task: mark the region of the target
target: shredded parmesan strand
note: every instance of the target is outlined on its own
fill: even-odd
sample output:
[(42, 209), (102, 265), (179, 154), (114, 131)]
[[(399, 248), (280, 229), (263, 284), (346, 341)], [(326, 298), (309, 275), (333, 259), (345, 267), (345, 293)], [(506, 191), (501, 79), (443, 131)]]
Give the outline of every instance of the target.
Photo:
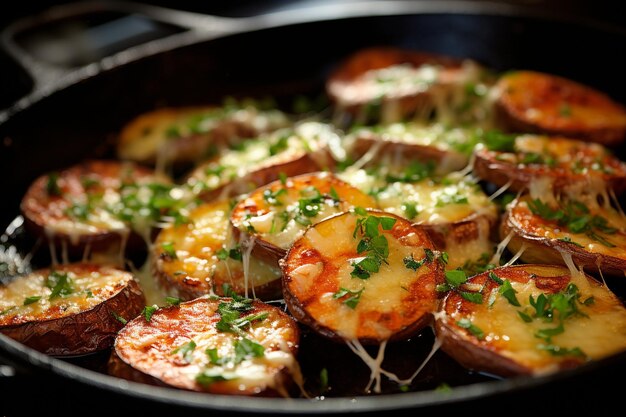
[(502, 194), (512, 185), (513, 181), (513, 179), (510, 179), (509, 181), (497, 190), (490, 196), (489, 195), (489, 200), (492, 201), (496, 198), (500, 196)]
[[(250, 261), (251, 253), (254, 247), (255, 243), (255, 237), (248, 237), (248, 235), (242, 232), (240, 240), (240, 245), (243, 250), (242, 253), (242, 258), (244, 277), (244, 285), (245, 297), (248, 298), (249, 290), (250, 282), (249, 284), (250, 276)], [(251, 290), (252, 290), (253, 298), (256, 298), (254, 286), (253, 282)]]
[(368, 393), (374, 383), (374, 393), (381, 393), (381, 376), (384, 375), (393, 380), (398, 380), (398, 377), (394, 374), (382, 369), (381, 365), (384, 358), (384, 354), (387, 342), (388, 341), (383, 341), (380, 345), (376, 358), (371, 357), (361, 343), (356, 339), (349, 340), (346, 340), (346, 343), (351, 350), (364, 361), (364, 363), (371, 369), (370, 380), (365, 390)]
[(504, 266), (510, 266), (512, 265), (520, 258), (527, 248), (527, 244), (524, 242), (521, 246), (519, 250), (517, 252)]
[(584, 274), (581, 269), (577, 268), (573, 260), (572, 254), (569, 252), (557, 247), (557, 251), (559, 252), (562, 257), (564, 262), (568, 268), (572, 277), (573, 278), (580, 277), (584, 277)]
[(357, 170), (361, 168), (370, 162), (379, 151), (383, 144), (383, 141), (378, 141), (373, 145), (372, 145), (364, 155), (351, 166), (351, 169)]
[[(434, 355), (438, 351), (442, 344), (442, 342), (435, 334), (435, 338), (430, 352), (415, 372), (408, 378), (404, 380), (395, 381), (402, 385), (410, 385), (413, 381), (419, 374)], [(435, 333), (434, 331), (433, 329), (433, 333)]]
[(502, 255), (508, 244), (514, 235), (514, 234), (513, 230), (497, 245), (497, 249), (496, 252), (493, 256), (490, 261), (490, 263), (496, 265), (500, 265), (500, 259)]

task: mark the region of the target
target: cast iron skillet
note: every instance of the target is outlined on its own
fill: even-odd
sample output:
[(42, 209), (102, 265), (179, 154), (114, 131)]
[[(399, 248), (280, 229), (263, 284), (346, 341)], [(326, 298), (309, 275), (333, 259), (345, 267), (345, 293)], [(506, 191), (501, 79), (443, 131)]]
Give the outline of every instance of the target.
[[(444, 2), (382, 2), (374, 3), (353, 3), (249, 18), (227, 19), (125, 3), (90, 3), (56, 9), (52, 14), (17, 24), (3, 34), (0, 56), (14, 72), (14, 103), (0, 113), (0, 129), (3, 202), (1, 206), (0, 225), (9, 225), (9, 233), (20, 224), (15, 219), (21, 198), (30, 182), (41, 173), (73, 164), (86, 157), (108, 156), (111, 140), (122, 125), (135, 115), (161, 105), (187, 105), (220, 102), (225, 95), (246, 96), (274, 95), (279, 101), (296, 93), (311, 94), (321, 91), (326, 74), (343, 58), (355, 50), (374, 45), (390, 45), (472, 58), (497, 71), (524, 68), (560, 74), (596, 87), (622, 103), (626, 102), (624, 46), (626, 31), (592, 22), (538, 15), (527, 10), (486, 3)], [(384, 410), (416, 410), (434, 412), (505, 412), (509, 415), (554, 411), (598, 411), (597, 407), (614, 405), (619, 391), (608, 379), (626, 372), (626, 354), (622, 354), (566, 372), (543, 377), (494, 380), (457, 387), (451, 392), (426, 391), (389, 395), (328, 398), (324, 400), (244, 398), (205, 395), (123, 381), (72, 363), (48, 357), (0, 335), (0, 354), (17, 365), (42, 372), (73, 387), (84, 387), (74, 404), (94, 404), (99, 411), (119, 409), (116, 401), (143, 411), (184, 410), (186, 414), (216, 409), (221, 413), (323, 413), (376, 412)], [(139, 14), (175, 29), (166, 38), (135, 46), (90, 64), (70, 68), (36, 59), (19, 48), (19, 38), (38, 25), (77, 14), (110, 11)], [(623, 298), (626, 286), (617, 282), (613, 288)], [(43, 388), (34, 380), (33, 387)]]

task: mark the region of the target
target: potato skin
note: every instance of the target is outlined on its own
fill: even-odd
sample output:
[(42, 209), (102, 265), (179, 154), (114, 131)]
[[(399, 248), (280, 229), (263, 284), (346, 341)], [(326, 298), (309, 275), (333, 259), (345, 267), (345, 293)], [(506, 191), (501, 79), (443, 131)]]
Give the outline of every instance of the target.
[(623, 142), (626, 132), (626, 109), (606, 95), (588, 86), (554, 75), (530, 71), (517, 71), (508, 73), (501, 77), (496, 86), (499, 95), (495, 105), (496, 115), (500, 125), (513, 132), (537, 132), (590, 140), (609, 146), (615, 146)]
[[(153, 272), (166, 292), (185, 300), (190, 300), (214, 292), (219, 295), (224, 295), (223, 284), (229, 284), (231, 290), (242, 296), (246, 291), (242, 267), (234, 261), (227, 267), (218, 263), (223, 262), (231, 262), (231, 259), (220, 261), (216, 254), (223, 246), (234, 245), (239, 239), (228, 239), (228, 232), (231, 227), (228, 217), (231, 210), (229, 202), (222, 201), (200, 205), (189, 214), (190, 223), (170, 226), (161, 230), (153, 246)], [(282, 290), (279, 274), (276, 279), (254, 286), (250, 282), (248, 290), (253, 292), (256, 298), (265, 299), (274, 299), (280, 296)], [(185, 256), (172, 259), (163, 246), (164, 242), (172, 244), (174, 250), (183, 249)], [(254, 268), (255, 260), (251, 258), (250, 267)], [(254, 276), (255, 270), (249, 273)], [(267, 273), (265, 269), (260, 273)]]
[[(57, 310), (49, 313), (38, 320), (0, 326), (0, 332), (30, 347), (48, 355), (59, 356), (81, 355), (103, 350), (111, 347), (119, 330), (124, 326), (114, 315), (129, 320), (140, 314), (145, 305), (145, 299), (142, 291), (138, 284), (130, 274), (124, 271), (107, 268), (114, 273), (126, 274), (128, 277), (123, 286), (119, 287), (111, 297), (88, 310), (75, 314), (64, 316)], [(72, 271), (78, 274), (84, 274), (90, 271), (102, 270), (101, 266), (90, 264), (72, 264), (55, 269), (59, 271)], [(48, 275), (49, 269), (39, 271)]]
[[(380, 97), (372, 96), (365, 93), (355, 97), (346, 97), (342, 90), (351, 84), (358, 84), (361, 77), (369, 71), (376, 70), (403, 64), (416, 68), (426, 65), (442, 66), (444, 70), (440, 81), (445, 83), (447, 72), (453, 73), (461, 68), (462, 61), (446, 56), (391, 47), (374, 47), (358, 51), (344, 60), (329, 77), (326, 84), (326, 91), (329, 96), (342, 110), (354, 115), (358, 114), (364, 106)], [(415, 93), (407, 94), (400, 93), (393, 96), (387, 94), (381, 98), (382, 102), (396, 101), (399, 115), (410, 115), (430, 100), (428, 91)]]
[[(547, 144), (555, 149), (559, 156), (570, 156), (571, 160), (556, 161), (552, 166), (542, 163), (523, 163), (522, 154), (493, 151), (483, 147), (478, 149), (474, 152), (473, 165), (473, 173), (480, 178), (500, 186), (510, 183), (508, 190), (513, 191), (526, 190), (534, 179), (550, 177), (553, 189), (559, 190), (577, 182), (588, 181), (590, 177), (599, 178), (618, 194), (626, 190), (626, 164), (614, 157), (600, 145), (587, 143), (562, 137), (545, 137)], [(599, 160), (601, 164), (602, 172), (592, 168)], [(580, 163), (585, 168), (574, 167)], [(523, 140), (522, 136), (516, 140)]]
[(351, 151), (358, 158), (362, 157), (369, 150), (374, 147), (378, 147), (377, 152), (378, 156), (387, 155), (391, 155), (395, 159), (411, 161), (418, 161), (423, 163), (434, 162), (436, 167), (436, 171), (440, 174), (459, 170), (467, 166), (468, 161), (468, 157), (451, 149), (441, 149), (434, 145), (430, 146), (417, 144), (405, 143), (399, 140), (389, 139), (383, 139), (380, 135), (367, 131), (362, 131), (357, 133)]
[[(321, 323), (315, 315), (324, 309), (312, 311), (321, 294), (338, 291), (339, 287), (336, 277), (338, 269), (325, 254), (315, 248), (307, 247), (306, 234), (297, 240), (289, 250), (286, 257), (280, 262), (283, 272), (283, 296), (289, 310), (296, 319), (321, 335), (338, 342), (344, 342), (347, 338), (337, 330)], [(421, 275), (419, 280), (411, 283), (406, 295), (391, 313), (380, 312), (375, 310), (360, 311), (359, 316), (359, 327), (356, 339), (365, 344), (379, 344), (384, 340), (403, 340), (411, 336), (432, 322), (432, 313), (436, 310), (439, 296), (434, 287), (443, 281), (443, 266), (439, 261), (435, 260), (425, 266), (428, 270)], [(404, 242), (408, 245), (435, 249), (426, 232), (412, 227), (409, 221), (393, 214), (376, 210), (368, 210), (368, 214), (396, 219), (396, 224), (390, 233), (398, 239), (413, 233), (415, 237)], [(318, 262), (324, 263), (323, 269), (310, 286), (312, 293), (302, 292), (297, 286), (294, 276), (301, 265), (310, 265)], [(343, 213), (324, 220), (308, 230), (324, 227), (353, 214)], [(383, 337), (375, 330), (369, 327), (368, 321), (373, 321), (383, 326), (389, 326), (391, 333), (388, 337)], [(344, 249), (339, 250), (344, 261), (356, 253), (352, 254)], [(340, 245), (337, 238), (333, 241), (333, 245)]]
[[(435, 324), (436, 337), (442, 342), (441, 349), (465, 367), (506, 377), (521, 375), (532, 375), (546, 371), (523, 363), (500, 354), (500, 348), (496, 341), (479, 340), (468, 332), (452, 322), (451, 318), (456, 312), (465, 315), (472, 315), (479, 305), (463, 299), (457, 292), (450, 292), (443, 300)], [(549, 293), (556, 293), (566, 288), (571, 279), (570, 272), (567, 268), (551, 265), (539, 265), (528, 264), (502, 267), (475, 276), (469, 279), (468, 283), (483, 288), (482, 292), (487, 295), (499, 285), (487, 277), (489, 273), (494, 273), (501, 279), (524, 284), (532, 280), (538, 281), (534, 284), (543, 291)], [(585, 362), (581, 358), (573, 357), (565, 357), (555, 362), (557, 369), (566, 369), (578, 366)], [(585, 275), (590, 285), (600, 287), (600, 283)], [(545, 271), (546, 276), (539, 276), (539, 271)], [(612, 295), (615, 303), (620, 304), (616, 297)], [(527, 272), (527, 268), (532, 268), (533, 273)]]
[[(217, 382), (204, 387), (185, 373), (184, 364), (172, 357), (172, 352), (181, 337), (185, 340), (211, 330), (220, 319), (216, 309), (220, 302), (229, 301), (229, 298), (213, 299), (202, 297), (173, 307), (159, 309), (153, 316), (149, 323), (142, 317), (133, 320), (118, 334), (108, 365), (109, 374), (133, 381), (215, 394), (260, 396), (269, 397), (284, 395), (283, 387), (287, 390), (292, 388), (293, 378), (289, 369), (285, 366), (275, 370), (272, 375), (273, 385), (264, 387), (250, 386), (241, 387), (237, 379)], [(298, 327), (290, 317), (279, 309), (255, 300), (252, 303), (253, 309), (245, 314), (268, 313), (272, 329), (283, 329), (288, 338), (281, 341), (282, 345), (287, 346), (288, 352), (295, 356), (298, 350), (300, 335)], [(155, 338), (162, 334), (165, 340), (157, 340), (151, 345), (144, 348), (135, 346), (139, 341), (135, 339), (143, 335)], [(266, 350), (280, 350), (280, 345), (276, 341)]]
[(143, 239), (126, 226), (117, 231), (104, 227), (97, 227), (96, 230), (72, 233), (56, 230), (55, 223), (62, 220), (71, 220), (66, 212), (73, 204), (71, 200), (85, 194), (87, 190), (82, 182), (82, 178), (95, 178), (99, 183), (89, 188), (90, 191), (118, 190), (122, 183), (121, 177), (124, 176), (133, 181), (153, 177), (153, 173), (148, 169), (135, 164), (116, 161), (98, 160), (88, 160), (59, 172), (57, 183), (60, 189), (60, 195), (50, 195), (47, 190), (47, 186), (49, 175), (42, 175), (33, 182), (22, 199), (20, 208), (25, 219), (25, 226), (29, 233), (51, 242), (60, 247), (67, 246), (70, 255), (81, 256), (87, 245), (94, 251), (106, 250), (116, 244), (121, 248), (125, 245), (128, 250), (135, 251), (143, 247)]
[[(120, 158), (148, 164), (155, 164), (158, 158), (162, 157), (176, 166), (187, 166), (208, 158), (213, 147), (222, 147), (235, 144), (246, 138), (255, 137), (262, 133), (274, 130), (288, 124), (286, 117), (280, 117), (273, 121), (269, 120), (261, 126), (254, 122), (260, 117), (264, 117), (261, 112), (254, 108), (239, 109), (248, 117), (238, 118), (219, 107), (211, 106), (200, 107), (160, 108), (140, 115), (125, 125), (120, 133), (117, 148), (117, 152)], [(218, 118), (210, 130), (203, 132), (184, 131), (181, 136), (173, 138), (168, 137), (168, 129), (172, 127), (179, 127), (188, 119), (199, 116), (212, 114)]]
[[(261, 164), (244, 175), (231, 182), (222, 185), (217, 188), (209, 190), (204, 190), (198, 195), (203, 201), (210, 202), (216, 199), (231, 197), (250, 192), (256, 188), (262, 186), (279, 179), (281, 173), (289, 177), (333, 167), (333, 162), (332, 158), (324, 149), (319, 153), (319, 157), (313, 157), (307, 153), (303, 153), (292, 159), (287, 159), (272, 165)], [(194, 173), (203, 171), (204, 166), (200, 166), (188, 177), (193, 179)], [(325, 166), (320, 166), (321, 159), (326, 162)]]
[(249, 238), (254, 237), (254, 248), (252, 253), (256, 256), (278, 266), (279, 260), (286, 256), (287, 250), (269, 241), (263, 233), (251, 233), (245, 230), (244, 221), (248, 213), (258, 216), (274, 211), (271, 205), (264, 200), (264, 191), (269, 190), (274, 192), (283, 189), (287, 190), (286, 198), (293, 198), (299, 196), (300, 191), (308, 187), (315, 187), (321, 194), (328, 195), (333, 188), (341, 200), (338, 204), (338, 211), (348, 210), (352, 206), (376, 208), (376, 201), (370, 196), (365, 194), (356, 188), (348, 184), (331, 174), (323, 172), (317, 172), (288, 178), (285, 186), (278, 180), (256, 190), (237, 204), (233, 209), (230, 219), (235, 240), (239, 241), (243, 233)]
[(504, 214), (500, 229), (500, 235), (502, 239), (512, 233), (513, 235), (508, 245), (509, 249), (515, 253), (525, 244), (526, 248), (521, 257), (525, 262), (566, 265), (562, 254), (570, 254), (574, 263), (591, 273), (601, 270), (603, 275), (623, 276), (626, 265), (626, 260), (616, 256), (610, 256), (603, 254), (590, 252), (573, 244), (540, 236), (533, 232), (535, 226), (540, 226), (543, 221), (529, 211), (515, 205)]

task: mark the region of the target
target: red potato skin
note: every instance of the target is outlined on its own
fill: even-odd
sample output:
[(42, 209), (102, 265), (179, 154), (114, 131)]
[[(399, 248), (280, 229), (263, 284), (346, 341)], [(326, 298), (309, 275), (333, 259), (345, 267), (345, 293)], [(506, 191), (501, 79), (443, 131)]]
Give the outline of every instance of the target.
[(575, 245), (555, 239), (547, 239), (532, 233), (536, 227), (547, 223), (543, 220), (529, 211), (523, 210), (516, 205), (504, 214), (500, 229), (500, 235), (503, 239), (510, 233), (514, 233), (508, 245), (511, 251), (517, 252), (525, 243), (527, 247), (521, 257), (527, 263), (541, 263), (561, 265), (566, 265), (559, 249), (572, 255), (573, 263), (590, 273), (596, 272), (600, 269), (604, 275), (613, 276), (623, 276), (626, 269), (626, 259), (589, 252)]
[[(334, 161), (328, 151), (324, 150), (320, 154), (321, 158), (313, 157), (306, 153), (294, 160), (287, 161), (276, 165), (267, 166), (263, 166), (232, 182), (219, 187), (213, 190), (209, 190), (203, 191), (199, 194), (199, 198), (206, 202), (210, 202), (220, 198), (232, 197), (253, 191), (256, 188), (267, 184), (280, 178), (280, 174), (283, 173), (288, 177), (294, 176), (306, 173), (334, 168)], [(320, 166), (320, 161), (324, 161), (324, 166)], [(203, 169), (201, 166), (198, 170)]]
[[(337, 269), (320, 252), (313, 248), (307, 248), (304, 244), (304, 239), (298, 239), (289, 250), (285, 258), (280, 262), (283, 273), (283, 295), (285, 302), (291, 313), (299, 322), (311, 328), (320, 335), (340, 343), (346, 342), (335, 330), (320, 324), (308, 310), (307, 306), (314, 301), (315, 294), (329, 292), (333, 293), (340, 289), (334, 279)], [(391, 341), (404, 340), (412, 336), (431, 323), (433, 319), (432, 313), (437, 309), (439, 295), (434, 289), (437, 284), (443, 283), (443, 265), (436, 261), (431, 264), (431, 270), (422, 276), (419, 282), (412, 283), (408, 290), (409, 294), (403, 301), (404, 311), (395, 311), (391, 314), (384, 314), (374, 311), (363, 312), (360, 320), (373, 320), (379, 323), (385, 323), (399, 328), (388, 340)], [(290, 274), (303, 260), (307, 263), (322, 262), (324, 266), (324, 270), (316, 280), (316, 284), (311, 286), (314, 294), (295, 294), (290, 285), (291, 279)], [(393, 217), (397, 219), (396, 225), (392, 231), (394, 236), (401, 235), (409, 229), (417, 233), (424, 247), (434, 250), (434, 246), (425, 232), (412, 226), (407, 220), (393, 214), (376, 210), (368, 210), (369, 213), (378, 213), (387, 217)], [(357, 338), (361, 343), (367, 345), (379, 345), (382, 341), (363, 330)], [(319, 223), (328, 222), (340, 216), (347, 215), (343, 213), (326, 219)], [(351, 254), (346, 254), (346, 259)]]
[[(245, 294), (245, 286), (235, 281), (214, 279), (210, 282), (201, 280), (197, 278), (181, 275), (180, 277), (167, 274), (163, 269), (158, 267), (158, 263), (163, 261), (155, 258), (152, 269), (153, 275), (158, 279), (160, 287), (164, 289), (167, 294), (176, 294), (181, 300), (188, 301), (210, 293), (212, 288), (212, 291), (219, 296), (225, 296), (223, 284), (228, 284), (231, 291), (241, 295)], [(282, 286), (280, 278), (264, 284), (254, 287), (254, 293), (256, 298), (263, 300), (270, 300), (281, 296), (282, 290)], [(252, 288), (247, 288), (251, 292)]]
[[(559, 76), (530, 71), (519, 71), (502, 76), (496, 87), (500, 94), (495, 104), (496, 119), (503, 129), (514, 132), (544, 133), (554, 135), (560, 135), (592, 141), (613, 147), (623, 142), (626, 135), (626, 108), (615, 102), (608, 95), (587, 86)], [(560, 114), (559, 109), (562, 103), (571, 104), (575, 111), (575, 106), (602, 109), (603, 114), (612, 116), (612, 121), (590, 126), (586, 117), (566, 116)], [(540, 109), (546, 116), (537, 122), (526, 115), (529, 109)]]
[[(353, 205), (372, 208), (377, 206), (376, 201), (366, 194), (333, 176), (327, 179), (322, 179), (319, 174), (304, 174), (291, 178), (290, 181), (298, 185), (300, 189), (310, 186), (315, 186), (322, 194), (329, 193), (333, 186), (342, 198), (342, 206), (346, 209)], [(245, 199), (235, 206), (232, 212), (231, 217), (232, 231), (236, 241), (239, 241), (243, 233), (243, 221), (247, 212), (253, 212), (258, 215), (264, 214), (270, 211), (269, 207), (263, 198), (263, 192), (266, 188), (274, 190), (282, 188), (282, 184), (276, 182), (259, 189), (250, 195), (250, 199)], [(249, 236), (254, 236), (254, 242), (255, 246), (252, 250), (253, 255), (272, 264), (279, 265), (280, 260), (285, 257), (287, 251), (277, 246), (255, 234)], [(250, 200), (254, 201), (254, 205), (246, 205)], [(353, 192), (354, 196), (346, 194)]]
[[(558, 190), (574, 183), (589, 180), (589, 174), (577, 174), (571, 171), (571, 167), (551, 167), (541, 164), (517, 164), (497, 159), (498, 152), (482, 148), (474, 152), (473, 167), (473, 174), (500, 187), (510, 183), (508, 190), (516, 192), (527, 189), (533, 179), (549, 177), (553, 180), (553, 189)], [(594, 177), (598, 176), (606, 182), (607, 186), (619, 194), (626, 190), (626, 169), (624, 163), (613, 157), (607, 157), (603, 162), (605, 166), (610, 167), (614, 170), (613, 174), (601, 173), (594, 173)]]
[(380, 156), (385, 155), (391, 155), (398, 158), (406, 158), (412, 161), (415, 160), (424, 163), (432, 161), (437, 165), (442, 162), (445, 158), (449, 158), (449, 171), (459, 170), (463, 168), (467, 165), (468, 158), (461, 154), (452, 150), (443, 150), (439, 149), (435, 146), (427, 146), (415, 144), (410, 144), (392, 140), (384, 140), (378, 135), (368, 132), (361, 132), (357, 137), (351, 150), (357, 158), (366, 154), (373, 147), (378, 146), (377, 154)]
[[(453, 72), (461, 67), (462, 61), (451, 57), (390, 47), (375, 47), (358, 51), (341, 63), (328, 79), (326, 86), (326, 90), (331, 100), (338, 104), (342, 102), (339, 91), (342, 85), (354, 82), (368, 71), (381, 69), (402, 64), (408, 64), (416, 68), (429, 64), (441, 66)], [(399, 113), (405, 115), (413, 113), (417, 108), (421, 108), (428, 100), (429, 92), (423, 92), (416, 95), (405, 95), (394, 98), (399, 108)], [(341, 109), (354, 115), (359, 113), (360, 109), (369, 103), (370, 98), (363, 98), (362, 100), (354, 101)], [(383, 97), (382, 102), (388, 101), (389, 97)], [(445, 74), (442, 74), (443, 81), (445, 82)]]
[[(465, 330), (445, 319), (436, 319), (435, 324), (436, 337), (442, 342), (441, 349), (466, 368), (490, 373), (504, 377), (511, 377), (521, 375), (533, 375), (533, 369), (499, 354), (497, 346), (480, 341)], [(549, 268), (557, 268), (563, 271), (563, 275), (551, 277), (537, 277), (536, 286), (547, 293), (557, 293), (566, 287), (570, 280), (568, 268), (548, 265), (540, 265)], [(476, 304), (463, 299), (457, 292), (450, 292), (442, 301), (440, 309), (448, 318), (455, 312), (470, 313)], [(502, 279), (507, 279), (512, 282), (527, 282), (532, 276), (523, 269), (529, 265), (519, 265), (508, 267), (502, 267), (491, 270)], [(488, 294), (497, 284), (488, 278), (489, 271), (469, 278), (468, 283), (485, 285), (484, 293)], [(581, 360), (572, 358), (559, 363), (560, 369), (567, 369), (575, 367), (581, 364)], [(600, 285), (596, 281), (588, 277), (593, 284)]]
[(100, 183), (93, 189), (101, 190), (120, 187), (120, 177), (124, 169), (132, 169), (132, 174), (128, 176), (132, 180), (151, 177), (153, 173), (149, 169), (134, 164), (122, 163), (118, 161), (90, 160), (71, 167), (60, 172), (58, 182), (62, 195), (49, 195), (46, 189), (48, 179), (48, 175), (41, 176), (32, 183), (23, 198), (20, 207), (25, 220), (25, 227), (30, 234), (45, 239), (60, 248), (66, 247), (71, 256), (82, 256), (87, 246), (94, 252), (103, 251), (117, 244), (121, 249), (125, 242), (126, 249), (132, 252), (140, 250), (145, 246), (142, 238), (128, 229), (122, 232), (103, 230), (88, 234), (82, 234), (75, 240), (65, 233), (56, 233), (50, 237), (45, 231), (46, 225), (50, 222), (66, 218), (65, 210), (72, 206), (71, 198), (84, 194), (86, 190), (81, 182), (81, 177), (97, 176)]
[[(127, 327), (119, 333), (108, 363), (108, 374), (136, 382), (153, 385), (171, 387), (215, 394), (269, 397), (279, 397), (281, 393), (269, 387), (260, 391), (253, 387), (248, 387), (244, 390), (239, 389), (237, 381), (222, 381), (203, 386), (195, 382), (191, 383), (175, 371), (183, 363), (162, 361), (161, 354), (156, 347), (147, 348), (146, 351), (130, 350), (121, 346), (134, 343), (129, 337), (133, 328), (147, 327), (149, 332), (154, 332), (150, 327), (157, 326), (157, 330), (168, 331), (168, 341), (174, 343), (178, 338), (200, 333), (211, 326), (215, 326), (220, 317), (215, 312), (219, 303), (225, 300), (213, 300), (203, 297), (175, 306), (158, 310), (148, 324), (142, 316), (128, 323)], [(254, 299), (252, 310), (245, 315), (267, 311), (274, 315), (275, 319), (280, 321), (280, 325), (289, 326), (293, 333), (290, 345), (290, 354), (297, 355), (300, 333), (298, 326), (288, 315), (279, 309)], [(274, 375), (277, 387), (283, 386), (290, 392), (294, 389), (293, 380), (288, 370), (284, 368)], [(147, 358), (150, 362), (149, 371), (132, 366)], [(174, 346), (166, 352), (169, 356)], [(209, 303), (214, 306), (209, 308)]]
[[(50, 312), (40, 320), (0, 326), (0, 332), (7, 336), (43, 353), (54, 356), (70, 356), (87, 354), (111, 348), (118, 331), (125, 326), (113, 315), (115, 314), (126, 320), (130, 320), (138, 316), (145, 306), (146, 302), (142, 291), (137, 282), (132, 278), (123, 286), (116, 289), (116, 293), (109, 299), (88, 310), (62, 318), (59, 309)], [(100, 266), (86, 264), (82, 265), (75, 265), (72, 269), (76, 271), (95, 270)]]
[[(211, 130), (205, 133), (194, 133), (183, 137), (179, 137), (166, 143), (167, 159), (173, 162), (176, 167), (181, 168), (200, 161), (206, 158), (211, 145), (224, 146), (240, 142), (242, 138), (256, 137), (261, 132), (249, 125), (236, 120), (225, 119), (221, 121)], [(217, 109), (216, 107), (184, 107), (182, 108), (164, 108), (140, 115), (126, 125), (120, 133), (118, 143), (118, 154), (123, 154), (123, 147), (142, 135), (144, 129), (148, 128), (163, 119), (175, 121), (177, 117), (186, 114), (190, 115), (194, 113), (199, 114)], [(153, 165), (156, 163), (156, 155), (152, 155), (149, 159), (136, 161)]]
[(459, 222), (438, 225), (420, 224), (414, 224), (414, 227), (422, 229), (427, 233), (438, 250), (445, 251), (447, 246), (447, 242), (468, 243), (480, 237), (480, 228), (486, 222), (488, 230), (490, 231), (489, 239), (493, 241), (497, 240), (497, 233), (494, 228), (498, 220), (497, 218), (492, 218), (486, 215), (473, 215)]

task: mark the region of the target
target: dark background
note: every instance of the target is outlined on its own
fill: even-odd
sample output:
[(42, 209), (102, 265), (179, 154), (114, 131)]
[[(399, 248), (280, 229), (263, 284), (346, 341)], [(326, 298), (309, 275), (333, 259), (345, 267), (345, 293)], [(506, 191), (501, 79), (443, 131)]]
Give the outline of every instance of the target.
[[(37, 370), (19, 368), (13, 376), (10, 369), (0, 367), (0, 416), (36, 415), (45, 412), (52, 415), (108, 415), (138, 413), (142, 415), (181, 415), (181, 410), (162, 404), (149, 403), (109, 393), (103, 393), (90, 386), (83, 385), (69, 379), (62, 379)], [(533, 391), (531, 396), (524, 393), (506, 394), (490, 398), (488, 403), (468, 402), (450, 406), (445, 409), (445, 414), (482, 412), (493, 413), (505, 413), (509, 416), (518, 415), (544, 415), (558, 410), (558, 415), (573, 414), (608, 415), (605, 398), (620, 398), (622, 383), (611, 383), (611, 368), (607, 367), (590, 382), (578, 377), (558, 385), (551, 385), (549, 391)], [(250, 16), (261, 13), (320, 4), (333, 3), (329, 1), (241, 0), (219, 1), (214, 0), (196, 1), (147, 1), (146, 3), (172, 8), (231, 17)], [(500, 3), (519, 4), (543, 12), (574, 16), (606, 22), (624, 27), (624, 13), (618, 1), (597, 0), (509, 0)], [(19, 18), (36, 14), (52, 6), (69, 2), (47, 1), (32, 2), (23, 0), (4, 4), (0, 13), (0, 29)], [(602, 396), (592, 395), (588, 398), (572, 398), (569, 394), (573, 386), (590, 385), (590, 393), (601, 392)], [(414, 415), (441, 413), (441, 406), (430, 409), (422, 409), (409, 412)], [(11, 81), (0, 65), (0, 86), (10, 85)], [(190, 411), (184, 411), (185, 416), (208, 414)], [(393, 416), (401, 415), (396, 411), (392, 411)], [(0, 98), (4, 93), (0, 87)], [(225, 415), (221, 412), (211, 415)], [(615, 405), (615, 401), (607, 403)]]

